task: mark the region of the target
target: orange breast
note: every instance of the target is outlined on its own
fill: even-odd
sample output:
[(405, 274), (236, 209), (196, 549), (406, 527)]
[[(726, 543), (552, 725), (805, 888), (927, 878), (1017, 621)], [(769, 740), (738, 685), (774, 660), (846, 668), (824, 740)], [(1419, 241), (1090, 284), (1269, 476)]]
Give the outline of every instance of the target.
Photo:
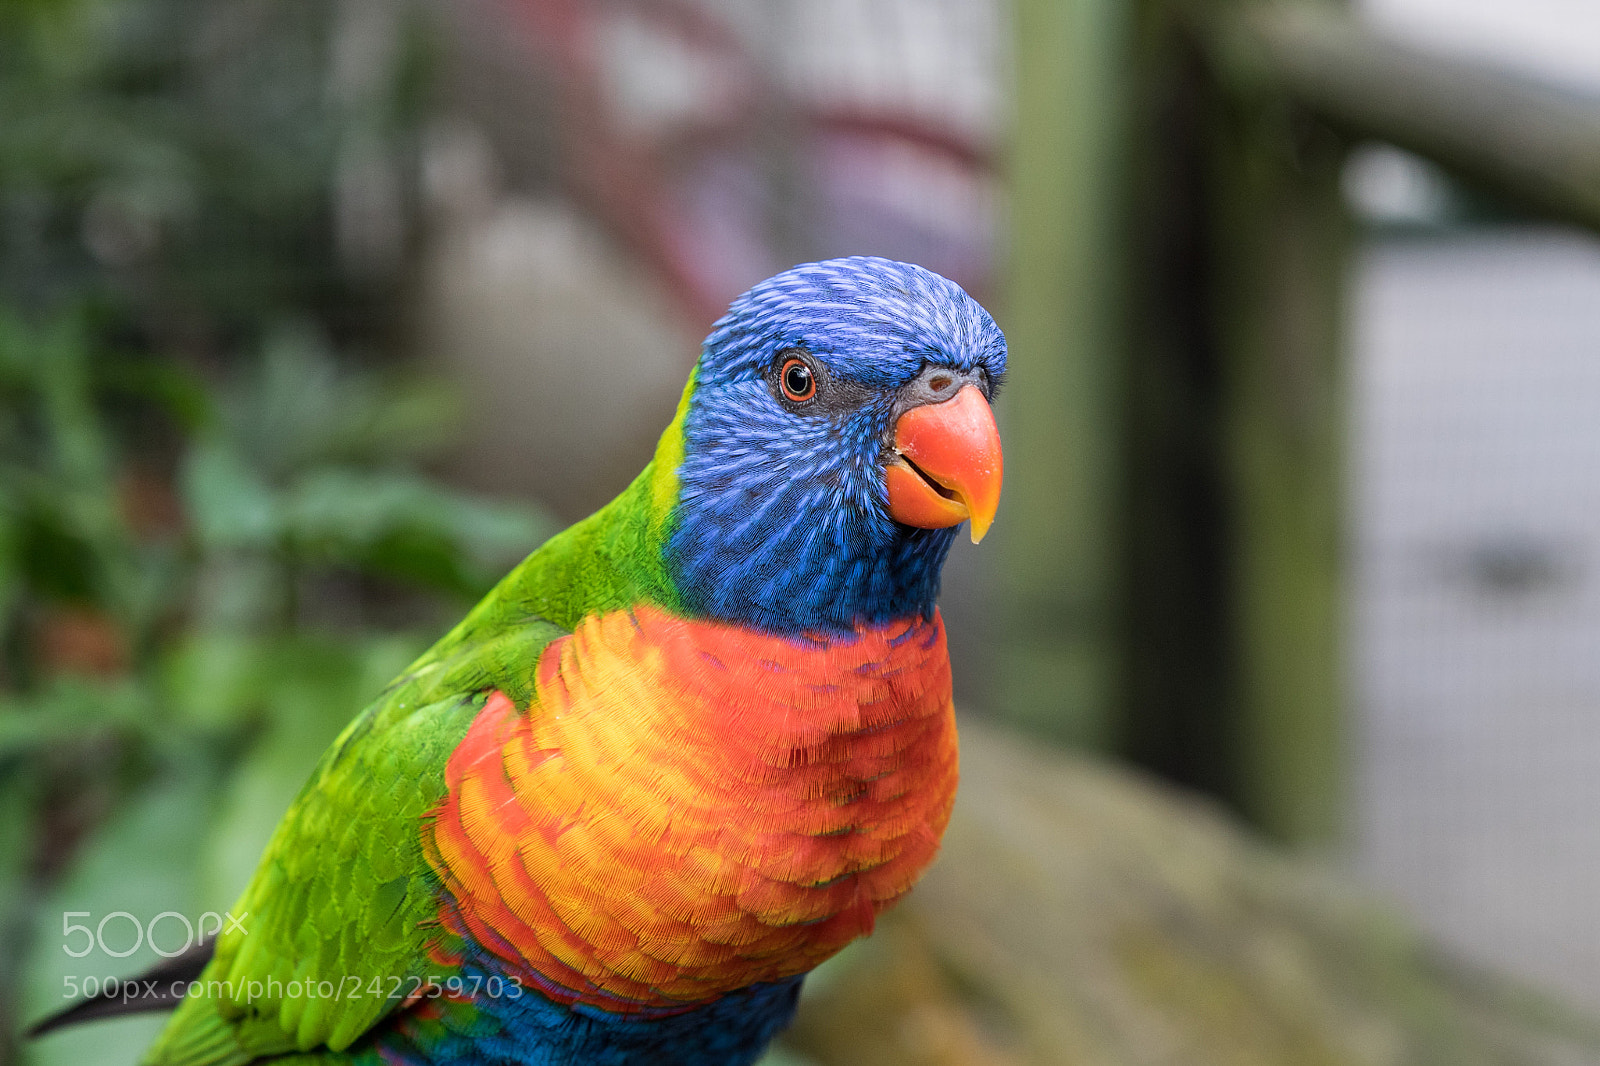
[(447, 765), (448, 794), (431, 822), (428, 852), (451, 897), (444, 918), (559, 1000), (627, 1011), (669, 1010), (707, 1001), (739, 987), (805, 972), (872, 927), (875, 914), (905, 893), (934, 855), (954, 801), (957, 753), (943, 621), (905, 622), (829, 640), (786, 639), (641, 608), (588, 620), (540, 656), (534, 707), (519, 710), (500, 692), (490, 699)]

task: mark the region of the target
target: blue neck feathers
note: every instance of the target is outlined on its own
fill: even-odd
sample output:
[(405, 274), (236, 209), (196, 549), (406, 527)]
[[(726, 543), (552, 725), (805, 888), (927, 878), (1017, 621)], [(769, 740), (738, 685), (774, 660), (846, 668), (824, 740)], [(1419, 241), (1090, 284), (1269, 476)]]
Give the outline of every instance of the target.
[(693, 405), (685, 421), (685, 459), (679, 470), (680, 502), (665, 553), (667, 566), (687, 609), (695, 614), (783, 633), (836, 632), (915, 615), (930, 616), (938, 593), (941, 568), (956, 531), (909, 529), (885, 516), (879, 460), (881, 418), (818, 419), (774, 429), (771, 423), (740, 417), (747, 406), (767, 402), (760, 381), (751, 381), (723, 390), (718, 403)]

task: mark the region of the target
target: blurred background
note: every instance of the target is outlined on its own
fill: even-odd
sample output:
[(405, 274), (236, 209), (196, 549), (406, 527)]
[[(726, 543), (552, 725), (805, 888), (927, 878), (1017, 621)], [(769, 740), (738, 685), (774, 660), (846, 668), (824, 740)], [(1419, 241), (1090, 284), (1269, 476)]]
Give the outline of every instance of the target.
[(994, 538), (954, 550), (943, 595), (964, 734), (963, 794), (938, 867), (875, 936), (818, 972), (775, 1064), (1600, 1064), (1600, 214), (1600, 6), (1580, 0), (572, 0), (13, 0), (0, 6), (0, 1062), (132, 1064), (161, 1019), (136, 1017), (20, 1043), (21, 1026), (173, 950), (241, 891), (271, 830), (326, 743), (379, 688), (545, 536), (611, 498), (649, 458), (708, 327), (735, 294), (795, 262), (853, 253), (912, 260), (954, 278), (992, 309), (1010, 339), (1013, 373), (1000, 405), (1009, 484)]

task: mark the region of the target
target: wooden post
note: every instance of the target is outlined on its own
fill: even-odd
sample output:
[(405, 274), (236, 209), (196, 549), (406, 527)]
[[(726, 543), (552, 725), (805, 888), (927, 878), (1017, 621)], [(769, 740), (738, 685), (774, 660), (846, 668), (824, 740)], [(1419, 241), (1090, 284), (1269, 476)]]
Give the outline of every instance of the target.
[(1122, 749), (1129, 757), (1173, 781), (1236, 801), (1239, 775), (1236, 641), (1230, 627), (1233, 596), (1233, 526), (1221, 440), (1227, 383), (1216, 329), (1215, 226), (1211, 203), (1212, 129), (1218, 94), (1201, 57), (1166, 0), (1143, 0), (1135, 64), (1128, 238), (1130, 303), (1126, 481), (1127, 657)]
[(999, 704), (1012, 720), (1056, 738), (1127, 753), (1167, 775), (1227, 798), (1275, 836), (1300, 842), (1326, 841), (1338, 825), (1342, 769), (1340, 549), (1342, 414), (1339, 380), (1345, 225), (1338, 189), (1340, 141), (1277, 94), (1226, 83), (1179, 11), (1220, 14), (1237, 6), (1223, 0), (1181, 6), (1173, 0), (1018, 0), (1016, 12), (1017, 113), (1011, 162), (1012, 269), (1004, 318), (1014, 364), (1003, 410), (1008, 462), (1001, 587), (1007, 627), (997, 660)]
[(1127, 700), (1122, 733), (1124, 751), (1165, 776), (1223, 797), (1276, 837), (1303, 843), (1326, 842), (1338, 828), (1343, 768), (1340, 562), (1343, 425), (1340, 382), (1345, 228), (1339, 193), (1340, 141), (1263, 82), (1227, 77), (1219, 50), (1192, 29), (1239, 5), (1143, 0), (1131, 133), (1129, 388), (1127, 392)]
[(1007, 441), (1005, 520), (995, 533), (1001, 541), (1003, 633), (997, 658), (997, 705), (1012, 720), (1059, 739), (1102, 747), (1114, 737), (1120, 664), (1117, 630), (1121, 359), (1120, 133), (1130, 0), (1019, 0), (1015, 7), (1016, 109), (1010, 165), (1012, 227), (1009, 284), (1001, 318), (1010, 342), (1011, 368), (1001, 414)]
[(1339, 830), (1344, 766), (1342, 546), (1344, 419), (1343, 391), (1344, 291), (1349, 230), (1338, 186), (1343, 145), (1323, 126), (1277, 101), (1244, 101), (1227, 106), (1219, 116), (1214, 147), (1216, 326), (1225, 375), (1224, 442), (1233, 525), (1234, 627), (1238, 650), (1238, 801), (1257, 823), (1282, 839), (1309, 844), (1329, 842)]

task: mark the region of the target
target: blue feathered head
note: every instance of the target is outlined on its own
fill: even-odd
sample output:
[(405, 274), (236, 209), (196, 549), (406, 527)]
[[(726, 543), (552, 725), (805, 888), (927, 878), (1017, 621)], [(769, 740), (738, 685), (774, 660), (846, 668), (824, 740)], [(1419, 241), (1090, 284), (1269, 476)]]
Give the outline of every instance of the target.
[(983, 450), (978, 438), (994, 433), (989, 407), (1006, 371), (1006, 341), (990, 315), (956, 284), (919, 266), (871, 257), (851, 257), (798, 266), (764, 281), (736, 299), (705, 341), (683, 422), (683, 459), (678, 471), (680, 494), (664, 556), (669, 572), (692, 613), (781, 631), (839, 630), (932, 611), (941, 567), (959, 522), (968, 517), (986, 529), (999, 490), (998, 437), (979, 475), (962, 451)]

